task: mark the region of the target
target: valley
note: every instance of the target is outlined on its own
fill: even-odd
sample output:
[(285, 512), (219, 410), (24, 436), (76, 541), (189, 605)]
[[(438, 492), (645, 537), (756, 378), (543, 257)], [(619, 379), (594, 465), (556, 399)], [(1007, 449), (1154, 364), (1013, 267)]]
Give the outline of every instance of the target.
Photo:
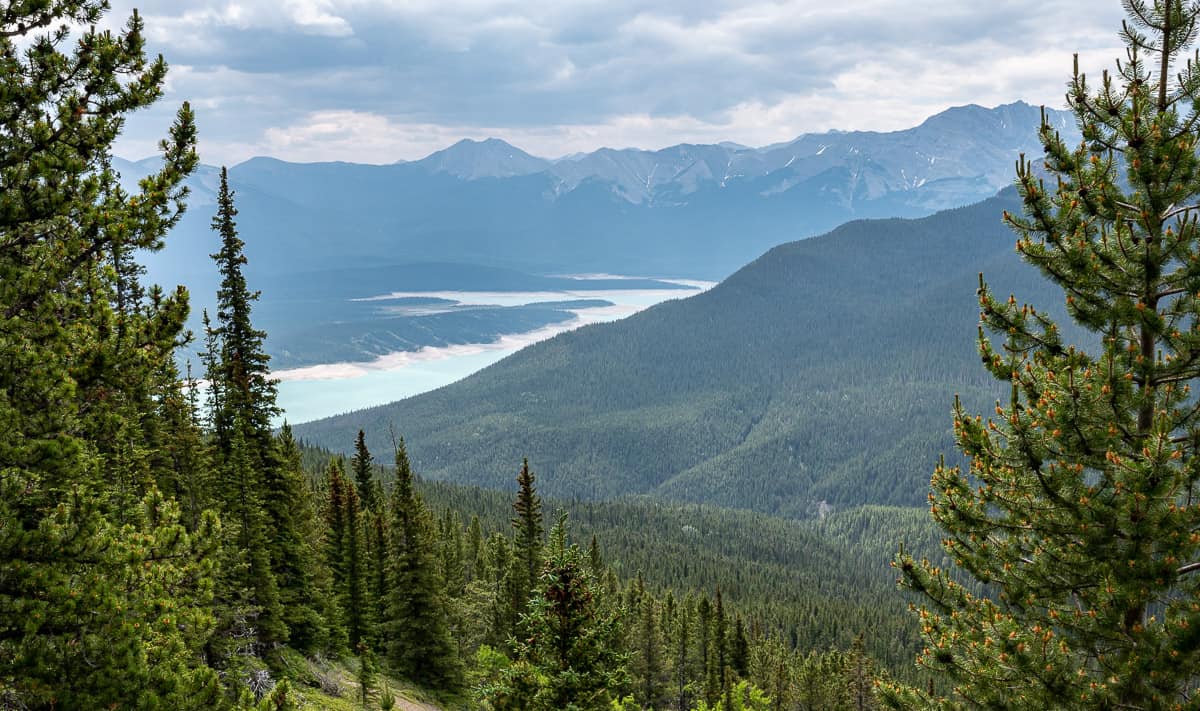
[[(876, 711), (1192, 708), (1200, 691), (1200, 406), (1200, 79), (1186, 59), (1200, 27), (1200, 3), (1126, 1), (1117, 73), (1085, 74), (1111, 48), (1082, 2), (941, 9), (890, 1), (824, 8), (812, 3), (395, 4), (373, 0), (149, 2), (144, 13), (119, 0), (14, 3), (0, 12), (0, 367), (0, 708), (226, 711)], [(1077, 43), (1064, 103), (1061, 75), (1044, 69)]]

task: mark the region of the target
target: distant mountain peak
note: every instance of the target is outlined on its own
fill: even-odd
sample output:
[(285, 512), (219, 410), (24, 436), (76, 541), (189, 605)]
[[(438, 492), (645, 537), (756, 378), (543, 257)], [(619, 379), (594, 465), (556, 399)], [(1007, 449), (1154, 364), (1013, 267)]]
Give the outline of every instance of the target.
[(550, 161), (534, 156), (498, 138), (487, 138), (483, 140), (464, 139), (415, 163), (433, 172), (447, 173), (463, 179), (472, 180), (482, 178), (505, 178), (541, 172), (551, 165)]

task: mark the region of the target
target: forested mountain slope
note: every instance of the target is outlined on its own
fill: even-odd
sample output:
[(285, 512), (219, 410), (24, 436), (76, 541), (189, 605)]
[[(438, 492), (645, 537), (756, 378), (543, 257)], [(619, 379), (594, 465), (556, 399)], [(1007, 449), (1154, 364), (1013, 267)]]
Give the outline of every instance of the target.
[[(637, 496), (606, 502), (545, 500), (544, 511), (566, 510), (584, 544), (594, 535), (603, 545), (605, 561), (626, 581), (642, 575), (653, 590), (673, 590), (680, 598), (689, 592), (711, 592), (720, 587), (728, 601), (769, 628), (765, 631), (801, 649), (848, 648), (859, 633), (867, 633), (866, 648), (893, 673), (915, 679), (911, 662), (916, 636), (916, 621), (904, 613), (908, 600), (895, 592), (895, 573), (888, 565), (901, 542), (909, 550), (949, 565), (938, 543), (938, 532), (924, 510), (868, 506), (805, 522), (789, 521), (754, 513), (697, 505), (664, 504)], [(485, 532), (510, 530), (512, 494), (425, 480), (418, 488), (435, 511), (450, 510), (463, 517), (478, 516)]]
[(1057, 306), (1062, 299), (1034, 270), (1018, 261), (1000, 213), (1018, 207), (1010, 190), (989, 201), (915, 220), (893, 219), (850, 223), (824, 236), (778, 246), (705, 294), (660, 305), (621, 322), (583, 328), (531, 347), (459, 383), (409, 400), (297, 427), (307, 440), (340, 449), (362, 425), (376, 446), (384, 446), (390, 424), (406, 434), (414, 461), (426, 476), (493, 486), (506, 485), (508, 464), (527, 454), (540, 461), (543, 489), (552, 494), (602, 498), (631, 492), (795, 515), (811, 514), (822, 499), (838, 507), (860, 503), (923, 504), (930, 470), (940, 452), (952, 451), (949, 410), (955, 391), (972, 407), (983, 408), (999, 394), (975, 353), (977, 310), (972, 297), (982, 270), (998, 293), (1012, 292), (1039, 307)]

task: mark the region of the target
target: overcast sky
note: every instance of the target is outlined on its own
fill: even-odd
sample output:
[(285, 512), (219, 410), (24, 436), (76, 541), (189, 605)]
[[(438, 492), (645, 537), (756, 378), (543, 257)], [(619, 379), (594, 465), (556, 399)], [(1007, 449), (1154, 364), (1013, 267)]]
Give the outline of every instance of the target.
[(1020, 99), (1061, 108), (1073, 52), (1079, 52), (1084, 70), (1097, 74), (1124, 53), (1116, 36), (1122, 15), (1118, 0), (440, 0), (113, 0), (108, 22), (122, 22), (136, 5), (145, 19), (150, 52), (163, 53), (171, 67), (165, 100), (131, 120), (116, 152), (131, 159), (150, 155), (180, 101), (190, 100), (198, 115), (203, 162), (233, 164), (257, 154), (297, 161), (341, 160), (379, 164), (422, 157), (462, 138), (500, 137), (537, 155), (554, 157), (604, 146), (656, 148), (682, 142), (732, 141), (758, 146), (830, 129), (904, 129), (947, 107), (971, 103), (991, 106)]

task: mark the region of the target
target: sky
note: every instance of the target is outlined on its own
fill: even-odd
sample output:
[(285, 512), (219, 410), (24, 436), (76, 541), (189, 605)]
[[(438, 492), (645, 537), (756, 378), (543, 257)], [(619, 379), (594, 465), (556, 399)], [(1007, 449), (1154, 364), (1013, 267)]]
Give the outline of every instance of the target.
[(1123, 13), (1116, 0), (385, 0), (114, 0), (105, 22), (116, 28), (138, 7), (145, 21), (148, 51), (163, 54), (170, 66), (166, 94), (158, 104), (133, 116), (114, 151), (131, 160), (151, 155), (181, 101), (190, 101), (197, 114), (202, 162), (231, 165), (260, 154), (298, 162), (337, 160), (376, 164), (418, 159), (464, 138), (499, 137), (536, 155), (552, 158), (607, 147), (657, 148), (680, 143), (736, 142), (757, 147), (831, 129), (898, 131), (951, 106), (973, 103), (989, 106), (1021, 100), (1060, 108), (1075, 51), (1085, 72), (1097, 75), (1124, 54), (1117, 35)]

